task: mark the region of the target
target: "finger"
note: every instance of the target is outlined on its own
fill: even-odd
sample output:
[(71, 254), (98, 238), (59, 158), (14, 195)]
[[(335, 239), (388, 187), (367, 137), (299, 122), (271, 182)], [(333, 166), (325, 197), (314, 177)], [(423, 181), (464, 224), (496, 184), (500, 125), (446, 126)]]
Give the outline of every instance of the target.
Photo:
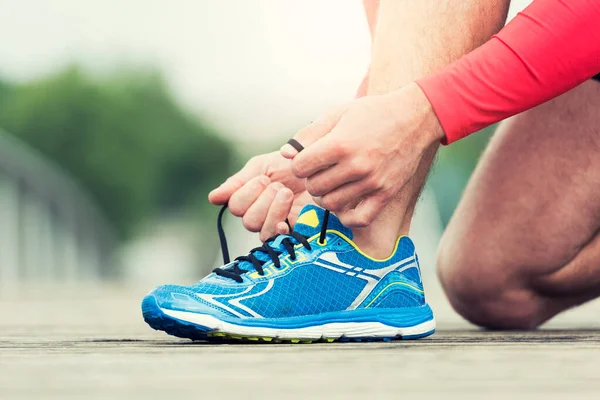
[(281, 183), (276, 182), (270, 184), (258, 197), (252, 204), (245, 213), (242, 220), (244, 227), (251, 232), (259, 232), (262, 228), (272, 203), (275, 198), (278, 191), (279, 190), (284, 187)]
[(311, 147), (307, 148), (293, 159), (291, 167), (294, 175), (299, 178), (307, 178), (316, 173), (340, 162), (349, 152), (347, 148), (347, 143), (344, 142), (343, 136), (334, 134), (338, 130), (334, 129), (326, 136), (311, 145)]
[(278, 222), (276, 226), (276, 234), (288, 234), (289, 232), (289, 226), (284, 222)]
[(232, 194), (229, 201), (229, 208), (232, 214), (236, 216), (242, 217), (250, 207), (262, 193), (270, 183), (270, 179), (266, 175), (261, 175), (251, 179), (239, 189)]
[(382, 196), (373, 195), (367, 197), (354, 209), (347, 210), (340, 213), (336, 214), (342, 223), (346, 226), (352, 228), (366, 227), (370, 225), (385, 206), (387, 202), (383, 200)]
[[(276, 234), (287, 233), (287, 224), (284, 223), (291, 209), (293, 200), (293, 192), (287, 188), (281, 188), (278, 192), (268, 211), (266, 218), (260, 233), (260, 238), (263, 242)], [(282, 228), (281, 223), (285, 226), (285, 230)]]
[(239, 171), (233, 175), (217, 188), (209, 193), (209, 200), (212, 204), (221, 205), (228, 202), (233, 194), (248, 182), (257, 176), (261, 173), (260, 169), (255, 163), (249, 162)]
[(338, 212), (355, 208), (360, 204), (361, 200), (372, 194), (376, 190), (370, 186), (363, 180), (345, 184), (341, 186), (321, 197), (315, 198), (315, 201), (322, 207), (328, 210)]
[[(306, 127), (297, 132), (297, 134), (292, 138), (297, 141), (299, 144), (305, 148), (311, 145), (331, 131), (335, 126), (339, 120), (345, 109), (345, 107), (339, 107), (331, 112), (324, 114)], [(299, 153), (298, 150), (291, 145), (287, 143), (282, 146), (280, 150), (283, 157), (291, 159), (295, 157)]]
[(342, 213), (348, 210), (356, 208), (358, 205), (362, 200), (362, 198), (359, 198), (355, 199), (348, 203), (340, 209), (339, 210), (335, 210), (327, 208), (323, 203), (321, 197), (314, 197), (313, 200), (320, 207), (336, 213)]
[(306, 189), (312, 196), (321, 197), (347, 184), (358, 181), (367, 176), (368, 172), (366, 163), (350, 162), (345, 162), (332, 166), (329, 168), (318, 172), (310, 176), (306, 181)]

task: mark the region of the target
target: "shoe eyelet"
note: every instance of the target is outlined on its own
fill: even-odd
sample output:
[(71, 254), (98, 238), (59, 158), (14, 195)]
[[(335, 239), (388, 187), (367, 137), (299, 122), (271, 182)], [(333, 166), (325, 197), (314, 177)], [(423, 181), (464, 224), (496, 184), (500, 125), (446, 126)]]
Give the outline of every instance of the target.
[(322, 247), (327, 245), (328, 241), (327, 243), (327, 239), (325, 239), (325, 240), (322, 244), (319, 239), (318, 241), (317, 239), (317, 244)]

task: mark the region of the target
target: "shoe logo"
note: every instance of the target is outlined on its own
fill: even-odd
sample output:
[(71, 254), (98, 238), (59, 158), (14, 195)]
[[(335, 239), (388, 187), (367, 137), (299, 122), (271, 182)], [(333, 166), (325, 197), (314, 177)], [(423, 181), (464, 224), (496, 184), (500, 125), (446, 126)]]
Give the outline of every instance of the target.
[(410, 268), (417, 268), (417, 264), (414, 256), (409, 257), (383, 268), (377, 269), (370, 269), (366, 270), (363, 268), (355, 266), (342, 262), (334, 252), (328, 252), (321, 255), (314, 263), (323, 267), (342, 273), (354, 274), (358, 277), (367, 280), (373, 279), (378, 280), (382, 278), (390, 272), (396, 270), (400, 272), (404, 271)]
[(359, 306), (362, 302), (371, 292), (382, 278), (389, 273), (393, 271), (402, 272), (410, 268), (416, 268), (418, 271), (418, 265), (414, 256), (409, 257), (392, 264), (386, 267), (378, 269), (371, 269), (365, 270), (364, 268), (358, 267), (342, 262), (334, 252), (328, 252), (321, 255), (321, 257), (314, 262), (314, 264), (341, 273), (368, 281), (361, 292), (348, 308), (349, 311)]

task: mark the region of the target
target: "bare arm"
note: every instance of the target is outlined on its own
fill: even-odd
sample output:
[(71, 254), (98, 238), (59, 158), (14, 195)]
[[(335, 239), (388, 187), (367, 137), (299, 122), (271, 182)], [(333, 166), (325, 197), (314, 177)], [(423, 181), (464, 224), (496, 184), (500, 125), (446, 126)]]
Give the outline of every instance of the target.
[(543, 103), (577, 86), (600, 72), (600, 50), (596, 44), (600, 43), (600, 31), (597, 24), (600, 19), (600, 4), (595, 0), (583, 0), (576, 2), (566, 2), (559, 0), (537, 0), (518, 15), (497, 35), (483, 46), (438, 72), (419, 81), (420, 86), (432, 105), (444, 129), (446, 143), (450, 143), (494, 123)]
[[(378, 13), (380, 2), (380, 0), (363, 0), (363, 4), (371, 38), (373, 42), (375, 35), (375, 29), (377, 22)], [(358, 89), (355, 97), (359, 98), (367, 95), (368, 88), (368, 84), (370, 71), (367, 71)]]
[[(431, 135), (437, 134), (435, 121), (402, 120), (402, 115), (417, 115), (430, 105), (414, 81), (438, 70), (484, 43), (504, 25), (510, 0), (381, 0), (375, 30), (372, 61), (367, 92), (369, 96), (352, 102), (336, 123), (328, 126), (314, 124), (297, 133), (296, 139), (307, 148), (299, 155), (287, 145), (282, 151), (283, 156), (294, 158), (292, 169), (298, 177), (307, 178), (307, 188), (320, 204), (336, 212), (345, 224), (355, 227), (370, 226), (364, 230), (357, 230), (358, 241), (362, 235), (369, 237), (375, 232), (396, 231), (390, 236), (392, 243), (397, 234), (407, 234), (415, 204), (437, 149), (437, 144), (432, 145)], [(394, 102), (389, 93), (403, 87), (403, 92), (410, 101)], [(385, 207), (391, 202), (395, 203), (393, 207)]]
[(380, 5), (380, 0), (363, 0), (363, 5), (370, 33), (372, 40), (375, 36), (375, 28), (377, 23), (378, 13)]
[(368, 94), (382, 94), (387, 93), (444, 67), (487, 41), (504, 26), (510, 0), (381, 0), (378, 16), (378, 20), (373, 43), (373, 51)]

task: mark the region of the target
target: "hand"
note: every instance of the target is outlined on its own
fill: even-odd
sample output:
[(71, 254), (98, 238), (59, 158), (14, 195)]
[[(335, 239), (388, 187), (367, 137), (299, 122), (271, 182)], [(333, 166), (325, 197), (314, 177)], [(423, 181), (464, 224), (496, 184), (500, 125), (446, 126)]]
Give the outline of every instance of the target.
[[(414, 174), (426, 150), (443, 137), (443, 131), (427, 99), (418, 86), (414, 83), (387, 95), (365, 97), (353, 101), (346, 106), (333, 125), (314, 123), (298, 132), (295, 137), (306, 149), (299, 154), (289, 145), (284, 145), (280, 151), (283, 156), (293, 160), (292, 171), (296, 177), (307, 179), (305, 187), (319, 205), (334, 212), (347, 227), (363, 227), (369, 225), (383, 208), (399, 193)], [(325, 116), (324, 120), (334, 120), (332, 116)]]
[(277, 151), (255, 157), (249, 160), (242, 169), (209, 194), (209, 202), (218, 205), (228, 203), (229, 209), (233, 215), (241, 217), (245, 228), (253, 232), (260, 232), (260, 239), (264, 241), (276, 234), (284, 234), (290, 230), (284, 220), (288, 219), (293, 226), (302, 207), (313, 200), (306, 190), (305, 181), (294, 176), (291, 171), (291, 161), (284, 158)]

